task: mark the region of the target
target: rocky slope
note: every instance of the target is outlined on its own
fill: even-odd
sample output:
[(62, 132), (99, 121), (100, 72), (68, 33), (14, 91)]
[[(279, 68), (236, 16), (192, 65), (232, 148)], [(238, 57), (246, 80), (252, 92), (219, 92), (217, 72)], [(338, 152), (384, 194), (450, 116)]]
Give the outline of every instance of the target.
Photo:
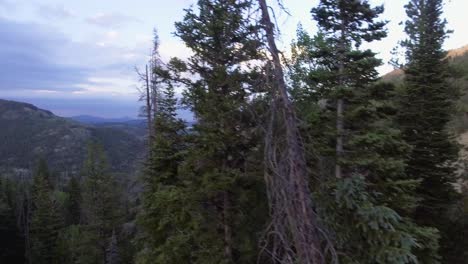
[(85, 157), (87, 144), (91, 141), (98, 141), (104, 146), (113, 171), (127, 173), (135, 170), (144, 151), (144, 144), (143, 137), (129, 132), (128, 128), (123, 129), (116, 125), (88, 125), (54, 115), (52, 112), (38, 108), (30, 104), (0, 99), (0, 171), (11, 171), (32, 170), (38, 157), (46, 158), (54, 170), (64, 173), (78, 173)]

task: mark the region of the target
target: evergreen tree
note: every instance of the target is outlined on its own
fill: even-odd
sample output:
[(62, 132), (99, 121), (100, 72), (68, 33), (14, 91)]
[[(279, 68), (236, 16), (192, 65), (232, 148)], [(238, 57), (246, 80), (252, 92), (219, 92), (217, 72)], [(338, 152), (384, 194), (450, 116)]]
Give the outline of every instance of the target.
[(119, 194), (118, 187), (115, 180), (108, 170), (108, 166), (104, 152), (101, 146), (96, 143), (90, 143), (88, 149), (88, 154), (83, 166), (82, 175), (84, 180), (83, 193), (83, 203), (82, 201), (84, 230), (82, 239), (83, 243), (82, 245), (84, 253), (82, 262), (89, 263), (103, 263), (105, 260), (105, 254), (108, 241), (111, 237), (113, 229), (118, 229), (121, 219), (119, 204)]
[[(175, 164), (160, 162), (165, 167), (156, 178), (165, 177), (164, 191), (155, 192), (153, 199), (158, 200), (159, 206), (165, 203), (163, 211), (164, 215), (159, 224), (164, 224), (165, 233), (161, 233), (157, 240), (164, 240), (157, 249), (156, 263), (250, 263), (257, 259), (256, 246), (262, 220), (261, 214), (264, 203), (258, 200), (261, 194), (262, 167), (248, 160), (258, 148), (258, 139), (255, 134), (255, 123), (248, 111), (249, 105), (249, 98), (252, 94), (253, 68), (249, 61), (259, 58), (258, 49), (260, 44), (255, 37), (256, 27), (249, 22), (248, 11), (251, 6), (249, 1), (219, 0), (199, 0), (196, 9), (188, 9), (183, 21), (176, 23), (176, 33), (193, 52), (187, 63), (177, 62), (177, 73), (187, 72), (193, 74), (197, 78), (181, 80), (187, 87), (183, 102), (196, 115), (196, 122), (187, 141), (182, 162), (173, 158), (167, 161)], [(175, 150), (170, 150), (164, 158), (171, 157)], [(167, 148), (166, 143), (161, 141), (159, 148)], [(175, 152), (177, 157), (181, 155), (180, 150)]]
[(190, 262), (189, 254), (190, 250), (187, 239), (189, 235), (187, 231), (180, 233), (180, 228), (189, 224), (189, 218), (186, 211), (190, 204), (190, 200), (192, 196), (178, 172), (178, 168), (183, 158), (183, 152), (185, 148), (185, 123), (177, 117), (176, 109), (177, 103), (174, 92), (174, 88), (171, 80), (167, 78), (169, 73), (166, 68), (159, 64), (158, 68), (151, 69), (157, 74), (159, 79), (165, 79), (165, 86), (159, 86), (159, 97), (157, 101), (158, 108), (154, 120), (152, 138), (147, 161), (146, 161), (143, 180), (144, 184), (142, 211), (138, 217), (138, 222), (143, 229), (140, 239), (142, 247), (137, 256), (137, 263), (179, 263)]
[[(294, 96), (307, 123), (303, 130), (314, 138), (306, 141), (309, 149), (319, 155), (319, 159), (312, 155), (309, 160), (317, 163), (323, 177), (332, 174), (336, 177), (322, 178), (322, 188), (317, 188), (316, 193), (319, 201), (318, 210), (326, 225), (330, 227), (336, 238), (337, 250), (342, 251), (341, 263), (417, 263), (417, 256), (424, 256), (423, 263), (436, 263), (437, 235), (434, 229), (416, 226), (409, 217), (415, 206), (417, 197), (413, 194), (418, 182), (407, 177), (404, 172), (405, 165), (404, 160), (409, 150), (394, 122), (396, 111), (394, 91), (392, 85), (376, 84), (378, 74), (375, 68), (382, 63), (371, 50), (360, 50), (362, 43), (381, 39), (386, 36), (384, 21), (378, 21), (378, 16), (384, 11), (382, 6), (372, 8), (367, 1), (337, 1), (322, 0), (316, 8), (312, 9), (312, 13), (319, 26), (319, 33), (313, 39), (300, 27), (298, 31), (298, 40), (293, 46), (293, 70), (291, 76)], [(418, 254), (421, 249), (425, 254)]]
[(59, 235), (58, 241), (59, 255), (59, 263), (93, 263), (87, 261), (88, 256), (93, 253), (85, 244), (86, 237), (83, 232), (84, 230), (83, 226), (77, 225), (70, 225), (60, 230)]
[(61, 225), (61, 221), (57, 211), (56, 205), (52, 195), (53, 191), (50, 184), (49, 173), (48, 167), (46, 161), (41, 159), (38, 164), (33, 180), (32, 191), (32, 214), (30, 222), (31, 256), (30, 261), (35, 264), (43, 264), (58, 263), (58, 247), (57, 249), (58, 232)]
[(16, 222), (15, 211), (12, 194), (12, 187), (10, 181), (7, 179), (3, 179), (0, 175), (0, 263), (23, 264), (24, 262), (24, 240)]
[(68, 198), (66, 202), (66, 209), (67, 225), (76, 225), (80, 224), (81, 214), (81, 205), (82, 199), (80, 183), (76, 177), (72, 177), (69, 181), (67, 186)]
[(440, 244), (444, 263), (458, 263), (456, 254), (451, 253), (458, 245), (447, 234), (447, 230), (451, 224), (446, 217), (448, 208), (453, 205), (458, 196), (453, 185), (456, 181), (456, 175), (454, 165), (457, 160), (458, 149), (448, 133), (446, 127), (451, 118), (452, 108), (451, 92), (447, 80), (448, 69), (447, 63), (444, 59), (446, 55), (442, 48), (443, 42), (447, 36), (446, 21), (441, 18), (443, 5), (443, 0), (412, 0), (405, 6), (408, 19), (405, 24), (405, 30), (409, 38), (402, 43), (406, 50), (407, 64), (404, 68), (405, 75), (404, 84), (405, 91), (402, 100), (402, 105), (400, 118), (405, 140), (413, 147), (409, 157), (406, 172), (409, 176), (415, 179), (422, 179), (417, 191), (421, 200), (414, 214), (415, 221), (420, 224), (436, 227), (441, 231), (442, 239)]

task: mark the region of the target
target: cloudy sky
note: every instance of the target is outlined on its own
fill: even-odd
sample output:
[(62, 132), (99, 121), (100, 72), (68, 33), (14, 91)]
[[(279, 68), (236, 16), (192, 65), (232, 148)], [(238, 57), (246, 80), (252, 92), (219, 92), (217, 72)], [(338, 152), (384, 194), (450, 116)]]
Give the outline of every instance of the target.
[[(157, 28), (161, 41), (161, 53), (164, 58), (175, 56), (185, 57), (189, 53), (182, 43), (172, 35), (174, 22), (178, 21), (183, 17), (184, 9), (195, 3), (195, 0), (83, 0), (77, 1), (55, 0), (0, 0), (0, 98), (29, 102), (50, 110), (59, 115), (66, 116), (85, 114), (106, 117), (136, 116), (138, 107), (137, 80), (134, 68), (143, 66), (150, 51), (153, 28)], [(297, 24), (301, 23), (313, 33), (315, 28), (309, 14), (310, 8), (317, 4), (318, 0), (283, 0), (291, 16), (278, 12), (277, 17), (282, 34), (280, 44), (286, 50), (294, 37)], [(375, 4), (384, 4), (386, 8), (384, 19), (390, 20), (388, 38), (382, 42), (370, 45), (386, 63), (390, 57), (390, 51), (404, 36), (399, 22), (405, 19), (403, 6), (407, 0), (370, 0)], [(450, 28), (456, 31), (446, 43), (446, 49), (457, 48), (468, 44), (468, 36), (466, 26), (468, 20), (465, 16), (468, 6), (468, 0), (447, 0), (445, 12)], [(392, 69), (387, 64), (379, 69), (382, 74)]]

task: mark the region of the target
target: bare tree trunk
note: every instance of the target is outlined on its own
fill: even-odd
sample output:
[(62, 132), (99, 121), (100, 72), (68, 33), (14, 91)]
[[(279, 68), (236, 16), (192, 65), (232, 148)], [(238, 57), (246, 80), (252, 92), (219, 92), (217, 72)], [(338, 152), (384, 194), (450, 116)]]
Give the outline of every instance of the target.
[[(156, 65), (155, 58), (153, 58), (151, 63), (151, 67), (150, 69), (151, 71), (149, 75), (150, 83), (151, 89), (150, 87), (150, 92), (152, 108), (152, 114), (153, 120), (155, 120), (157, 115), (158, 109), (158, 91), (157, 82), (156, 84), (157, 77), (154, 71), (155, 65)], [(152, 132), (155, 133), (155, 131)]]
[(343, 142), (344, 122), (343, 113), (344, 103), (342, 98), (337, 99), (336, 126), (336, 134), (337, 132), (336, 141), (336, 151), (335, 172), (335, 177), (338, 178), (342, 178), (342, 169), (340, 163), (341, 158), (343, 153)]
[(148, 70), (148, 66), (147, 64), (145, 68), (146, 70), (145, 74), (146, 90), (146, 105), (148, 134), (148, 140), (149, 146), (151, 146), (152, 136), (153, 136), (152, 113), (151, 95), (150, 88), (150, 83)]
[[(262, 20), (274, 68), (274, 79), (272, 95), (276, 103), (278, 117), (284, 125), (285, 133), (285, 144), (282, 155), (283, 161), (279, 161), (281, 169), (272, 168), (273, 172), (272, 179), (267, 179), (267, 185), (269, 189), (270, 207), (272, 211), (272, 224), (278, 240), (283, 240), (277, 244), (284, 248), (278, 249), (282, 252), (294, 252), (293, 256), (284, 256), (279, 262), (307, 264), (318, 264), (325, 263), (325, 258), (320, 244), (321, 240), (320, 233), (315, 213), (313, 209), (312, 194), (309, 188), (309, 179), (305, 156), (295, 111), (293, 106), (289, 99), (284, 74), (275, 40), (274, 25), (271, 21), (266, 0), (258, 0), (262, 14)], [(292, 237), (292, 246), (286, 241), (288, 236)], [(270, 144), (274, 142), (266, 142), (266, 148), (271, 148)], [(275, 134), (272, 130), (268, 134)]]
[(231, 263), (233, 259), (232, 254), (232, 233), (230, 225), (230, 220), (231, 222), (229, 211), (231, 206), (230, 199), (229, 195), (227, 191), (223, 191), (223, 218), (224, 240), (224, 244), (225, 248), (224, 253), (226, 259)]

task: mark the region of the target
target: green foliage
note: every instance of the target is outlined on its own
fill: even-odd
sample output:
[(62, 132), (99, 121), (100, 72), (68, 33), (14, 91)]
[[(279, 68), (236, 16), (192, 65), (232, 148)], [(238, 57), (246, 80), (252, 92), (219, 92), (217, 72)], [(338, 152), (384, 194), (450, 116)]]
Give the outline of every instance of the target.
[(417, 192), (421, 200), (416, 210), (414, 217), (417, 223), (438, 228), (441, 232), (441, 254), (443, 258), (443, 263), (453, 263), (447, 260), (453, 257), (452, 250), (457, 248), (459, 243), (448, 237), (447, 228), (451, 225), (450, 220), (446, 218), (448, 208), (457, 200), (457, 194), (453, 186), (456, 181), (455, 167), (453, 165), (457, 161), (458, 149), (447, 132), (447, 124), (450, 120), (453, 109), (452, 96), (448, 81), (448, 65), (444, 58), (446, 54), (442, 49), (443, 42), (447, 36), (446, 21), (441, 18), (443, 5), (443, 0), (428, 0), (420, 1), (412, 0), (405, 6), (408, 17), (405, 26), (405, 30), (408, 35), (408, 39), (402, 43), (407, 50), (407, 64), (405, 68), (404, 91), (402, 98), (402, 109), (400, 117), (400, 123), (404, 133), (404, 138), (412, 147), (412, 151), (409, 157), (406, 172), (412, 178), (422, 180)]
[[(202, 246), (192, 254), (196, 263), (249, 263), (256, 260), (258, 251), (248, 245), (257, 245), (260, 228), (253, 229), (248, 224), (254, 221), (261, 222), (265, 201), (255, 201), (264, 190), (258, 182), (262, 182), (262, 166), (253, 166), (249, 162), (259, 144), (259, 136), (256, 130), (258, 125), (251, 115), (250, 97), (256, 95), (259, 70), (251, 61), (263, 59), (260, 50), (262, 44), (256, 36), (260, 28), (248, 17), (251, 1), (213, 0), (200, 0), (198, 4), (199, 12), (188, 10), (184, 20), (176, 24), (177, 34), (194, 53), (187, 64), (188, 71), (196, 74), (200, 78), (189, 83), (183, 101), (194, 113), (197, 118), (197, 123), (189, 140), (190, 146), (187, 152), (187, 157), (181, 167), (181, 173), (191, 182), (190, 188), (196, 189), (195, 196), (198, 202), (196, 209), (199, 224), (194, 242)], [(254, 215), (244, 210), (248, 204)]]
[(332, 180), (322, 186), (326, 189), (316, 198), (321, 204), (319, 213), (324, 216), (324, 220), (332, 229), (335, 235), (335, 240), (341, 263), (437, 263), (437, 256), (425, 256), (425, 259), (418, 259), (416, 253), (421, 249), (430, 254), (436, 252), (438, 246), (437, 241), (437, 230), (428, 228), (420, 228), (403, 218), (394, 210), (380, 202), (381, 194), (373, 190), (364, 177), (358, 175), (344, 179)]
[(80, 224), (81, 216), (81, 206), (82, 200), (81, 187), (79, 182), (76, 177), (72, 177), (69, 181), (66, 189), (68, 193), (68, 196), (64, 206), (66, 211), (66, 221), (67, 225), (75, 225)]
[(46, 161), (41, 159), (36, 170), (33, 180), (32, 193), (32, 205), (33, 205), (30, 225), (31, 253), (31, 261), (34, 263), (43, 264), (58, 263), (58, 251), (57, 246), (58, 232), (62, 224), (62, 220), (57, 211), (57, 207), (52, 195), (53, 195), (49, 177), (49, 173)]
[(122, 215), (119, 196), (120, 193), (119, 188), (113, 176), (109, 173), (108, 166), (104, 152), (101, 146), (95, 143), (90, 143), (88, 149), (88, 155), (83, 167), (82, 176), (84, 180), (83, 189), (83, 199), (82, 203), (83, 215), (83, 243), (89, 252), (86, 257), (90, 257), (89, 263), (103, 263), (105, 260), (105, 251), (113, 230), (117, 229), (122, 220)]
[(15, 207), (12, 195), (12, 184), (9, 179), (5, 179), (0, 176), (0, 263), (20, 264), (24, 263), (24, 239), (20, 231), (16, 222), (15, 211)]
[(178, 174), (178, 167), (182, 159), (185, 146), (185, 123), (176, 117), (176, 102), (172, 85), (169, 81), (158, 100), (158, 111), (154, 121), (154, 135), (152, 139), (148, 159), (145, 165), (143, 202), (142, 206), (143, 210), (138, 217), (138, 222), (143, 229), (141, 236), (138, 241), (141, 245), (141, 249), (137, 256), (137, 263), (180, 263), (189, 262), (188, 255), (190, 251), (189, 243), (182, 238), (189, 236), (188, 226), (191, 220), (185, 211), (191, 204), (192, 192), (185, 192), (185, 185), (182, 178)]
[(87, 252), (83, 251), (83, 244), (84, 240), (83, 236), (82, 229), (79, 225), (69, 225), (61, 230), (59, 233), (58, 244), (58, 248), (60, 263), (93, 263), (91, 262), (85, 262), (83, 261), (85, 257), (91, 255), (89, 254), (93, 252)]
[[(319, 26), (319, 33), (314, 37), (310, 37), (302, 28), (298, 28), (298, 40), (293, 45), (293, 65), (291, 76), (294, 98), (306, 123), (303, 127), (304, 132), (310, 135), (306, 142), (310, 152), (309, 159), (310, 164), (319, 170), (322, 176), (314, 192), (318, 200), (317, 209), (325, 225), (334, 236), (341, 263), (438, 263), (437, 253), (437, 230), (419, 226), (413, 223), (410, 217), (419, 199), (413, 194), (420, 181), (405, 175), (405, 159), (411, 148), (403, 140), (400, 130), (395, 127), (395, 117), (397, 113), (396, 96), (394, 86), (385, 83), (377, 84), (377, 68), (381, 63), (372, 51), (359, 49), (362, 43), (381, 39), (386, 36), (385, 21), (378, 21), (378, 17), (383, 11), (382, 7), (372, 8), (367, 1), (320, 1), (319, 6), (311, 11)], [(337, 103), (338, 99), (343, 100), (344, 110), (343, 116), (344, 126), (342, 131), (344, 152), (338, 160), (335, 155), (336, 138), (340, 136), (336, 127)], [(330, 178), (335, 162), (340, 164), (345, 178), (336, 179)], [(424, 259), (418, 259), (420, 252), (424, 252)]]
[[(146, 230), (148, 246), (139, 254), (138, 263), (251, 263), (257, 260), (257, 240), (266, 214), (262, 182), (262, 167), (254, 157), (260, 142), (255, 121), (249, 113), (249, 96), (253, 95), (255, 77), (259, 74), (250, 60), (261, 58), (259, 51), (260, 43), (255, 36), (258, 29), (247, 16), (250, 5), (250, 1), (216, 0), (199, 0), (197, 6), (198, 10), (188, 9), (183, 21), (176, 23), (176, 33), (194, 53), (186, 62), (174, 58), (167, 67), (171, 78), (181, 82), (187, 87), (182, 102), (192, 110), (198, 121), (189, 134), (185, 134), (185, 129), (175, 117), (175, 101), (170, 90), (166, 90), (162, 105), (171, 106), (159, 110), (159, 115), (156, 119), (155, 134), (147, 166), (146, 187), (143, 206), (145, 212), (140, 220)], [(192, 80), (182, 78), (187, 72), (196, 75)]]
[[(25, 103), (4, 100), (0, 99), (0, 134), (0, 171), (9, 171), (13, 168), (33, 168), (37, 153), (47, 158), (51, 169), (65, 174), (78, 173), (86, 155), (86, 145), (88, 141), (95, 140), (103, 144), (110, 157), (112, 169), (128, 173), (134, 171), (138, 159), (143, 152), (143, 141), (129, 129), (112, 124), (95, 126), (81, 124), (68, 119), (56, 116), (50, 112)], [(144, 127), (138, 129), (144, 132)]]

